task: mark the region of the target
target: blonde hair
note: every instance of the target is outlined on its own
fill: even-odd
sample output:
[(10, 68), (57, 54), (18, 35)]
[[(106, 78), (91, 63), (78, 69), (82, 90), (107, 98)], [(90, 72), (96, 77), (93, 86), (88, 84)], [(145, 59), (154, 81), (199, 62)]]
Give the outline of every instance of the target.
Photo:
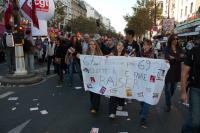
[[(90, 45), (91, 42), (95, 42), (93, 43), (97, 46), (96, 47), (94, 55), (103, 56), (103, 54), (100, 48), (98, 43), (96, 41), (92, 40), (90, 40), (89, 42), (89, 46)], [(90, 46), (88, 47), (87, 54), (88, 55), (92, 55), (91, 51)]]

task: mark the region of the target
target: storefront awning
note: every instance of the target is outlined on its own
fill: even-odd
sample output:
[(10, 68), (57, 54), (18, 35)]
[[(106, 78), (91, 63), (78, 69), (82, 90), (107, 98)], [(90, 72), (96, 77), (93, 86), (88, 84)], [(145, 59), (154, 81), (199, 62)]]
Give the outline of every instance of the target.
[(178, 34), (178, 37), (189, 36), (191, 36), (200, 35), (200, 32), (198, 31), (196, 32), (190, 32), (186, 33)]

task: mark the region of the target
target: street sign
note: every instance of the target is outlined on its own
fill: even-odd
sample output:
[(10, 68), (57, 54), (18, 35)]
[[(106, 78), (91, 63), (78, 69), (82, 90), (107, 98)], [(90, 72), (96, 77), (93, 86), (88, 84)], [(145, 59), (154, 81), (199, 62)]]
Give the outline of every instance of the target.
[(163, 31), (166, 32), (171, 32), (174, 28), (174, 19), (163, 19)]

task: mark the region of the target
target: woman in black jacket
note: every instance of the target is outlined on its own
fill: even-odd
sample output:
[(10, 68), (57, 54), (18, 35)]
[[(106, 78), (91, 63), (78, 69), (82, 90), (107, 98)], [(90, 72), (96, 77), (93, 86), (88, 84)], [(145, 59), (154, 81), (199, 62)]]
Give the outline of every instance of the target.
[(181, 63), (183, 59), (184, 55), (181, 48), (180, 48), (178, 43), (178, 39), (176, 35), (172, 34), (169, 38), (168, 41), (168, 45), (165, 50), (165, 59), (169, 61), (170, 65), (170, 68), (166, 76), (165, 81), (165, 95), (166, 107), (165, 111), (168, 112), (170, 112), (171, 108), (171, 99), (173, 95), (175, 90), (177, 87), (177, 83), (180, 82), (181, 70)]

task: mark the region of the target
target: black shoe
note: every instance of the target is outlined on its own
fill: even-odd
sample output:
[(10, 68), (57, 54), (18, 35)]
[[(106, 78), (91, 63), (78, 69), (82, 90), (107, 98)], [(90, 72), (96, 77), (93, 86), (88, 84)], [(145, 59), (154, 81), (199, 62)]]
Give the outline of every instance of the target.
[(147, 128), (146, 121), (146, 119), (142, 118), (141, 117), (140, 126), (143, 128)]
[(70, 82), (68, 86), (71, 87), (74, 85), (71, 83)]
[(166, 106), (165, 111), (166, 112), (170, 112), (171, 110), (171, 106)]

